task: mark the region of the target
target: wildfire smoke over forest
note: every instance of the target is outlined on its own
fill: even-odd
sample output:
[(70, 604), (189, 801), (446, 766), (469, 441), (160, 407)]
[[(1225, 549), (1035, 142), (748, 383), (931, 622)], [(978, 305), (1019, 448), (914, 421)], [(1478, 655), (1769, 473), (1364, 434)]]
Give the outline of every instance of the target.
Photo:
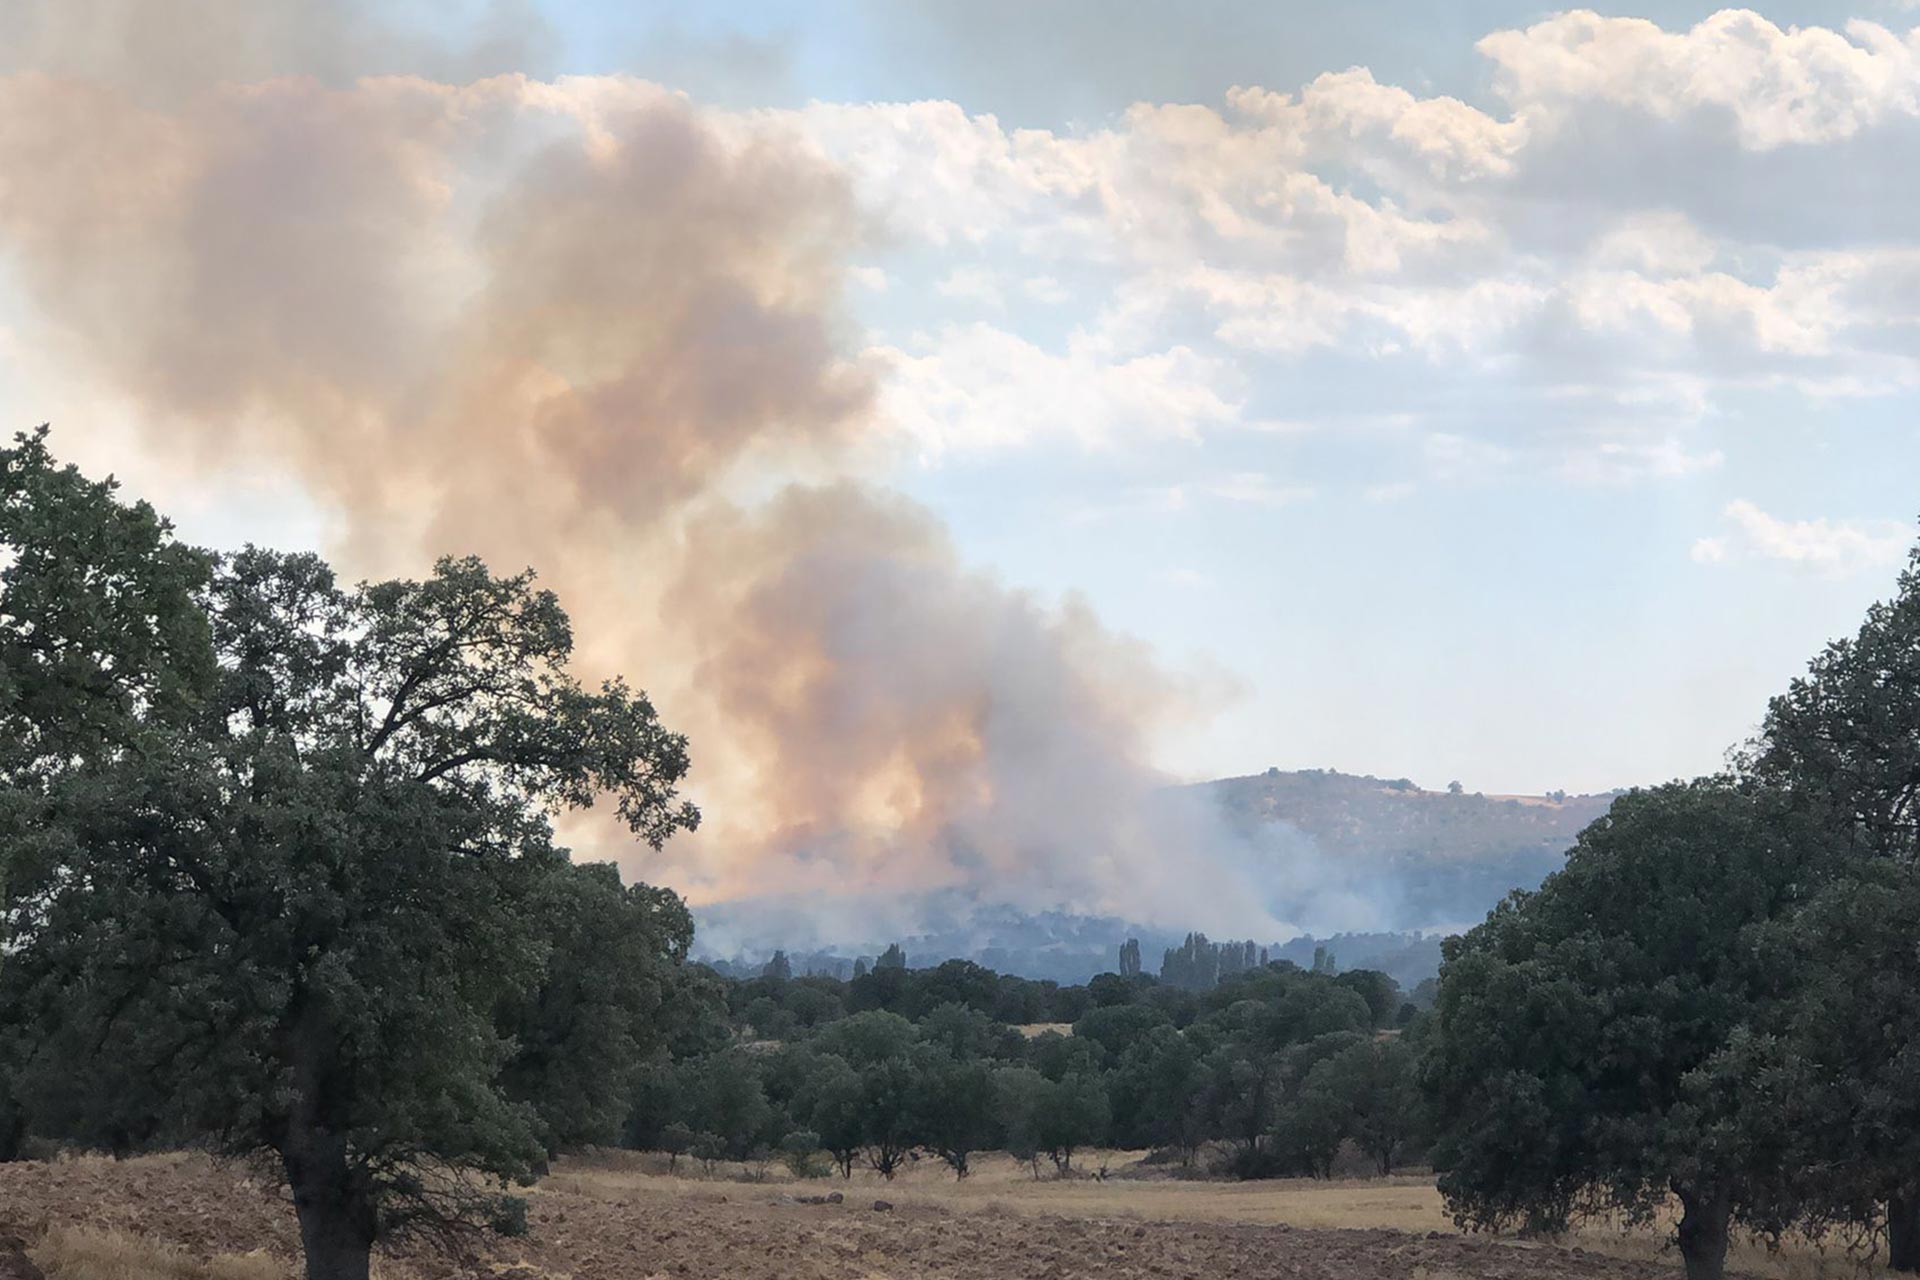
[[(1146, 747), (1157, 729), (1195, 714), (1205, 698), (1074, 602), (1055, 608), (965, 567), (933, 514), (872, 479), (902, 445), (879, 405), (880, 357), (863, 354), (842, 305), (850, 257), (878, 234), (818, 147), (774, 117), (718, 113), (637, 79), (354, 75), (392, 52), (349, 20), (323, 34), (289, 8), (228, 5), (225, 30), (161, 31), (126, 4), (114, 32), (42, 7), (16, 70), (0, 63), (0, 238), (48, 360), (123, 395), (146, 451), (200, 468), (274, 467), (341, 522), (335, 561), (354, 575), (418, 574), (435, 555), (478, 553), (500, 570), (532, 564), (573, 614), (586, 674), (628, 674), (693, 741), (703, 830), (652, 858), (589, 821), (570, 833), (581, 849), (705, 901), (829, 891), (900, 893), (974, 887), (997, 900), (1278, 932), (1245, 850), (1198, 807), (1162, 804)], [(182, 80), (175, 69), (213, 49), (235, 61), (224, 78)], [(282, 73), (290, 47), (307, 48), (310, 74)], [(51, 406), (57, 433), (89, 432)]]

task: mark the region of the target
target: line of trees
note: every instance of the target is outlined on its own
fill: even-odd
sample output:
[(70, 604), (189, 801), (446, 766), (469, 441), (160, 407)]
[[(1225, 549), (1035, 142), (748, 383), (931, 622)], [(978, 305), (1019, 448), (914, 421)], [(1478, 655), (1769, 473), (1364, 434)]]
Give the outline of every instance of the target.
[(1398, 1033), (1393, 1024), (1414, 1016), (1391, 979), (1375, 972), (1312, 973), (1283, 962), (1235, 976), (1198, 994), (1145, 976), (1103, 975), (1079, 991), (1089, 1005), (1067, 1034), (1051, 1028), (1032, 1035), (994, 1018), (1012, 981), (964, 960), (925, 970), (899, 970), (892, 986), (876, 985), (879, 969), (850, 982), (779, 974), (724, 984), (690, 1050), (654, 1061), (635, 1096), (627, 1140), (632, 1145), (705, 1161), (767, 1162), (782, 1156), (798, 1170), (867, 1166), (890, 1179), (906, 1160), (930, 1154), (965, 1178), (977, 1153), (998, 1150), (1065, 1176), (1078, 1153), (1093, 1147), (1153, 1148), (1189, 1167), (1210, 1151), (1220, 1171), (1243, 1177), (1329, 1174), (1345, 1145), (1383, 1174), (1425, 1152), (1426, 1115), (1415, 1072), (1418, 1032)]
[(1448, 943), (1423, 1076), (1441, 1122), (1435, 1156), (1442, 1190), (1462, 1225), (1552, 1230), (1596, 1213), (1645, 1222), (1676, 1201), (1682, 1211), (1676, 1236), (1690, 1278), (1721, 1277), (1732, 1232), (1834, 1234), (1883, 1250), (1895, 1271), (1920, 1271), (1920, 946), (1920, 549), (1915, 550), (1891, 601), (1873, 607), (1856, 635), (1832, 644), (1769, 707), (1760, 731), (1725, 774), (1627, 794), (1580, 836), (1564, 867), (1534, 893), (1515, 893), (1480, 926)]
[[(0, 1159), (39, 1143), (129, 1152), (187, 1144), (275, 1163), (292, 1193), (309, 1280), (367, 1280), (373, 1244), (405, 1233), (524, 1228), (524, 1205), (511, 1194), (563, 1150), (627, 1139), (710, 1160), (782, 1150), (803, 1168), (824, 1152), (846, 1173), (858, 1159), (887, 1174), (924, 1152), (965, 1174), (975, 1151), (1003, 1148), (1066, 1172), (1089, 1143), (1161, 1143), (1192, 1154), (1210, 1139), (1231, 1140), (1239, 1170), (1325, 1169), (1327, 1144), (1349, 1133), (1390, 1164), (1418, 1127), (1404, 1116), (1407, 1053), (1375, 1037), (1401, 1014), (1397, 992), (1383, 975), (1251, 971), (1203, 996), (1136, 975), (1068, 989), (959, 965), (914, 971), (897, 945), (846, 985), (794, 977), (784, 964), (745, 984), (688, 963), (692, 921), (676, 896), (570, 860), (551, 827), (556, 813), (596, 803), (654, 846), (699, 820), (678, 793), (689, 751), (642, 696), (617, 680), (586, 689), (568, 671), (573, 635), (559, 602), (524, 573), (500, 578), (476, 560), (442, 560), (429, 578), (343, 586), (320, 558), (250, 548), (224, 556), (181, 544), (158, 513), (52, 459), (44, 428), (0, 450), (0, 845), (5, 937), (0, 949)], [(1073, 1022), (1076, 1034), (1022, 1038), (1014, 1022)], [(1358, 1085), (1392, 1081), (1391, 1108)]]

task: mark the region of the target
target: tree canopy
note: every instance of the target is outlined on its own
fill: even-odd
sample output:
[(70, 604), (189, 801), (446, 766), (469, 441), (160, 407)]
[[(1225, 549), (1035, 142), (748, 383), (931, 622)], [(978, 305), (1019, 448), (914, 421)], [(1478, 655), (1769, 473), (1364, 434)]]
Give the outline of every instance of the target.
[(1577, 1215), (1606, 1212), (1645, 1222), (1674, 1194), (1683, 1208), (1679, 1240), (1691, 1277), (1719, 1276), (1731, 1223), (1779, 1231), (1777, 1170), (1750, 1157), (1749, 1146), (1777, 1130), (1770, 1097), (1714, 1087), (1730, 1047), (1777, 1026), (1785, 998), (1766, 966), (1753, 963), (1757, 933), (1797, 903), (1811, 881), (1819, 845), (1807, 830), (1727, 779), (1708, 779), (1627, 794), (1579, 838), (1564, 868), (1534, 893), (1517, 893), (1466, 936), (1449, 940), (1426, 1075), (1441, 1123), (1436, 1159), (1443, 1196), (1461, 1224), (1557, 1230)]
[(375, 1238), (486, 1214), (500, 1185), (526, 1175), (554, 1142), (608, 1130), (607, 1082), (557, 1079), (644, 1040), (689, 930), (676, 900), (570, 864), (553, 839), (552, 814), (602, 801), (640, 838), (656, 844), (698, 820), (676, 789), (688, 767), (686, 741), (661, 726), (649, 702), (616, 680), (588, 691), (567, 672), (573, 637), (559, 602), (527, 573), (497, 578), (476, 560), (443, 560), (428, 579), (342, 587), (319, 558), (249, 549), (219, 558), (180, 547), (153, 513), (50, 463), (40, 436), (6, 453), (5, 717), (22, 728), (5, 768), (30, 782), (31, 824), (9, 815), (8, 1009), (31, 1034), (17, 1084), (25, 1104), (55, 1114), (82, 1089), (152, 1113), (114, 1120), (214, 1138), (228, 1152), (272, 1151), (287, 1175), (314, 1280), (363, 1279)]

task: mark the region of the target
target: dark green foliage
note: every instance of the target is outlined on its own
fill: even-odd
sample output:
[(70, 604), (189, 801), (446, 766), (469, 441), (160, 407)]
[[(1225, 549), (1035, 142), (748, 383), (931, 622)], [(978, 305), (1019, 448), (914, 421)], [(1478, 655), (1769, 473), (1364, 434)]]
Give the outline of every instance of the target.
[(670, 1170), (677, 1170), (679, 1157), (689, 1152), (695, 1144), (697, 1136), (694, 1130), (684, 1122), (674, 1121), (663, 1126), (654, 1142), (658, 1149), (668, 1153)]
[(500, 1197), (495, 1201), (488, 1223), (489, 1228), (495, 1233), (504, 1237), (517, 1238), (526, 1236), (529, 1229), (526, 1200), (521, 1196), (508, 1195)]
[(837, 1055), (857, 1069), (862, 1069), (875, 1063), (905, 1056), (919, 1038), (919, 1032), (911, 1022), (899, 1015), (882, 1011), (869, 1011), (854, 1014), (825, 1028), (814, 1042), (821, 1051)]
[(971, 1155), (994, 1144), (997, 1135), (994, 1083), (990, 1069), (984, 1061), (959, 1058), (925, 1062), (917, 1072), (913, 1127), (920, 1142), (948, 1165), (961, 1180), (969, 1174)]
[(1761, 733), (1748, 754), (1747, 767), (1756, 778), (1787, 793), (1847, 836), (1847, 847), (1857, 855), (1911, 860), (1920, 854), (1920, 547), (1916, 547), (1899, 577), (1894, 599), (1872, 605), (1856, 635), (1835, 641), (1811, 662), (1808, 672), (1770, 702)]
[(1133, 982), (1114, 974), (1100, 974), (1092, 978), (1087, 985), (1088, 996), (1095, 1008), (1102, 1008), (1132, 1004), (1136, 1000), (1141, 988)]
[(502, 1072), (506, 1095), (534, 1109), (547, 1153), (616, 1140), (628, 1119), (638, 1075), (650, 1057), (664, 1048), (663, 1035), (672, 1022), (671, 1006), (684, 996), (683, 963), (694, 933), (690, 916), (675, 894), (643, 885), (623, 886), (613, 865), (558, 865), (542, 879), (530, 906), (548, 950), (538, 987), (507, 1002), (499, 1020), (517, 1047)]
[(859, 1072), (864, 1154), (870, 1167), (890, 1181), (921, 1141), (918, 1127), (919, 1077), (926, 1067), (924, 1055), (904, 1053), (870, 1062)]
[(895, 1011), (917, 1020), (942, 1005), (959, 1005), (984, 1015), (990, 1015), (999, 997), (1000, 976), (992, 971), (970, 961), (954, 959), (914, 975), (913, 996), (906, 1006)]
[(52, 818), (62, 787), (87, 785), (78, 775), (123, 758), (188, 721), (211, 694), (215, 676), (208, 621), (200, 600), (211, 571), (211, 556), (173, 541), (170, 526), (145, 504), (123, 504), (113, 481), (93, 481), (51, 459), (45, 427), (0, 451), (0, 885), (4, 885), (9, 861), (30, 857), (56, 861), (64, 836)]
[(787, 1133), (780, 1143), (781, 1158), (793, 1176), (804, 1178), (818, 1177), (830, 1171), (823, 1159), (820, 1136), (811, 1130), (797, 1129)]
[(1097, 1045), (1101, 1052), (1101, 1067), (1110, 1067), (1127, 1047), (1140, 1040), (1156, 1027), (1168, 1025), (1168, 1018), (1159, 1010), (1147, 1005), (1124, 1004), (1097, 1007), (1084, 1016), (1074, 1027), (1075, 1038)]
[[(557, 1043), (593, 1053), (664, 999), (664, 980), (650, 994), (603, 990), (564, 956), (575, 940), (547, 936), (553, 896), (596, 891), (551, 843), (548, 815), (604, 796), (637, 835), (656, 843), (696, 818), (674, 791), (686, 768), (685, 741), (661, 728), (649, 704), (616, 682), (588, 692), (564, 672), (572, 637), (558, 602), (523, 575), (495, 579), (476, 561), (444, 561), (429, 580), (342, 588), (318, 559), (249, 550), (219, 562), (174, 548), (153, 516), (50, 466), (37, 440), (6, 454), (7, 616), (46, 618), (47, 636), (6, 630), (6, 713), (20, 730), (6, 766), (29, 785), (9, 789), (7, 1009), (35, 1038), (21, 1069), (20, 1095), (50, 1128), (71, 1120), (81, 1136), (137, 1142), (142, 1131), (208, 1137), (225, 1150), (275, 1152), (293, 1189), (311, 1276), (363, 1276), (375, 1237), (486, 1220), (498, 1198), (487, 1186), (525, 1176), (567, 1132), (605, 1131), (620, 1084), (563, 1083), (534, 1056)], [(524, 1059), (498, 1022), (503, 1011), (532, 1033)], [(670, 923), (650, 933), (661, 965), (673, 964)], [(526, 1088), (554, 1089), (537, 1107), (510, 1094), (510, 1074)], [(633, 911), (670, 913), (666, 898), (645, 898)], [(87, 582), (108, 582), (106, 598), (89, 605)]]
[(215, 680), (208, 621), (200, 600), (212, 568), (211, 556), (173, 541), (170, 525), (144, 503), (122, 504), (114, 480), (93, 481), (51, 459), (45, 427), (0, 451), (0, 669), (0, 768), (11, 790), (116, 753), (147, 734), (181, 723), (200, 707)]
[(1800, 1159), (1821, 1172), (1804, 1190), (1816, 1224), (1876, 1222), (1875, 1202), (1884, 1202), (1888, 1260), (1895, 1270), (1920, 1272), (1920, 1162), (1907, 1138), (1920, 1107), (1920, 1074), (1912, 1046), (1920, 1041), (1920, 1012), (1915, 1009), (1914, 923), (1920, 919), (1920, 887), (1912, 869), (1920, 863), (1920, 547), (1915, 548), (1898, 579), (1895, 597), (1871, 607), (1857, 633), (1830, 646), (1773, 702), (1745, 763), (1752, 776), (1832, 833), (1836, 862), (1817, 904), (1780, 934), (1802, 980), (1790, 1035), (1771, 1055), (1786, 1065), (1782, 1077), (1814, 1082), (1793, 1095), (1802, 1118)]
[(1377, 1029), (1384, 1029), (1393, 1025), (1403, 1003), (1400, 985), (1387, 974), (1371, 970), (1357, 969), (1339, 973), (1335, 979), (1337, 984), (1358, 994), (1366, 1001), (1372, 1017), (1372, 1025)]
[[(628, 1126), (635, 1135), (660, 1135), (669, 1111), (693, 1129), (729, 1136), (736, 1128), (701, 1106), (705, 1075), (718, 1075), (740, 1090), (746, 1070), (756, 1074), (769, 1113), (753, 1141), (776, 1149), (786, 1134), (802, 1130), (847, 1177), (858, 1160), (891, 1177), (916, 1151), (940, 1158), (964, 1178), (979, 1151), (998, 1147), (1039, 1168), (1043, 1156), (1061, 1176), (1071, 1176), (1079, 1151), (1107, 1142), (1172, 1149), (1189, 1166), (1209, 1143), (1234, 1143), (1233, 1170), (1246, 1176), (1323, 1173), (1344, 1144), (1357, 1144), (1380, 1167), (1421, 1152), (1421, 1114), (1412, 1090), (1413, 1053), (1397, 1039), (1375, 1043), (1367, 992), (1389, 997), (1394, 988), (1377, 975), (1316, 975), (1282, 963), (1235, 974), (1205, 993), (1184, 992), (1148, 977), (1112, 978), (1069, 1002), (1070, 991), (1008, 978), (957, 961), (931, 970), (884, 970), (901, 1007), (923, 1010), (915, 1019), (888, 1009), (866, 1009), (793, 1030), (784, 1044), (713, 1050), (682, 1061), (669, 1087), (650, 1071), (634, 1097), (651, 1121)], [(809, 986), (825, 1007), (845, 1009), (868, 976), (845, 984), (823, 977), (737, 980), (728, 986), (737, 1037), (759, 1036), (769, 1007), (790, 1014), (790, 993)], [(1009, 990), (1033, 992), (1060, 1007), (1079, 1002), (1084, 1011), (1068, 1036), (1050, 1029), (1030, 1038), (992, 1021), (978, 1006), (1003, 1002)], [(1314, 1070), (1323, 1061), (1355, 1048), (1336, 1070)], [(743, 1142), (729, 1138), (722, 1146), (737, 1159)], [(935, 994), (965, 997), (930, 1004)]]
[(955, 1060), (968, 1060), (987, 1056), (994, 1044), (994, 1026), (985, 1015), (961, 1003), (947, 1003), (936, 1008), (919, 1023), (919, 1037), (927, 1044)]
[(1049, 1081), (1035, 1124), (1034, 1137), (1062, 1174), (1071, 1173), (1073, 1156), (1076, 1151), (1099, 1144), (1106, 1138), (1111, 1119), (1110, 1103), (1104, 1083), (1098, 1073), (1074, 1072), (1057, 1081)]
[(1028, 1061), (1051, 1081), (1058, 1081), (1070, 1074), (1095, 1074), (1101, 1069), (1104, 1052), (1097, 1043), (1074, 1036), (1065, 1036), (1050, 1030), (1030, 1040), (1028, 1047)]
[(1116, 1130), (1123, 1141), (1142, 1146), (1173, 1147), (1180, 1152), (1183, 1165), (1191, 1165), (1200, 1147), (1212, 1136), (1208, 1123), (1208, 1078), (1200, 1055), (1189, 1038), (1163, 1026), (1124, 1050), (1110, 1087)]
[[(1676, 1193), (1693, 1219), (1688, 1239), (1723, 1240), (1729, 1218), (1765, 1231), (1778, 1229), (1778, 1173), (1745, 1157), (1757, 1136), (1772, 1127), (1770, 1096), (1704, 1084), (1734, 1038), (1778, 1019), (1782, 1005), (1759, 943), (1772, 922), (1793, 910), (1820, 860), (1817, 836), (1795, 820), (1723, 780), (1704, 781), (1627, 794), (1579, 840), (1565, 867), (1533, 894), (1517, 894), (1465, 937), (1449, 941), (1426, 1076), (1440, 1125), (1436, 1161), (1449, 1207), (1464, 1225), (1557, 1228), (1579, 1213), (1614, 1212), (1645, 1221)], [(1689, 1254), (1689, 1266), (1711, 1275), (1719, 1263)]]
[(1315, 1064), (1305, 1076), (1300, 1093), (1316, 1099), (1315, 1107), (1330, 1106), (1336, 1129), (1372, 1161), (1380, 1174), (1388, 1176), (1418, 1142), (1426, 1125), (1425, 1107), (1417, 1086), (1414, 1052), (1402, 1037), (1368, 1037), (1341, 1049)]
[(1322, 1069), (1309, 1074), (1276, 1110), (1271, 1151), (1264, 1160), (1260, 1151), (1243, 1149), (1234, 1156), (1245, 1176), (1258, 1176), (1270, 1172), (1303, 1172), (1314, 1177), (1329, 1178), (1345, 1134), (1350, 1114), (1340, 1093)]
[(690, 1122), (696, 1130), (720, 1140), (725, 1158), (742, 1160), (766, 1139), (774, 1114), (766, 1098), (756, 1059), (744, 1050), (731, 1049), (690, 1064), (682, 1070), (686, 1081), (683, 1087)]
[(803, 1105), (797, 1109), (811, 1130), (817, 1134), (821, 1148), (832, 1156), (843, 1177), (850, 1178), (853, 1164), (866, 1141), (865, 1093), (859, 1074), (843, 1059), (826, 1055), (820, 1061), (801, 1097)]
[(1039, 1176), (1039, 1159), (1046, 1149), (1042, 1131), (1045, 1114), (1053, 1100), (1052, 1083), (1038, 1072), (1028, 1067), (1005, 1067), (994, 1072), (993, 1079), (995, 1106), (1006, 1152), (1032, 1167), (1035, 1178)]

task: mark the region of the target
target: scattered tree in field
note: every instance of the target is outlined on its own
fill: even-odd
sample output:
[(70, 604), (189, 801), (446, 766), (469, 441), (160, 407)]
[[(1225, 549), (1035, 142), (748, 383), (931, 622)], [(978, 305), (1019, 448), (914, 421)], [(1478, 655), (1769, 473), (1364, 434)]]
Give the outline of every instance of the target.
[(988, 1064), (977, 1059), (950, 1059), (927, 1062), (918, 1073), (914, 1101), (913, 1131), (922, 1145), (939, 1157), (960, 1180), (969, 1176), (972, 1155), (993, 1145), (996, 1136), (994, 1082)]
[(903, 1054), (872, 1062), (861, 1071), (864, 1153), (869, 1167), (890, 1182), (914, 1150), (920, 1145), (916, 1125), (916, 1064), (911, 1056)]
[(1168, 1024), (1154, 1027), (1122, 1050), (1109, 1078), (1109, 1093), (1120, 1146), (1172, 1147), (1180, 1153), (1182, 1165), (1189, 1167), (1209, 1136), (1206, 1109), (1206, 1076), (1199, 1054), (1190, 1039)]
[(1806, 1157), (1822, 1171), (1810, 1192), (1825, 1202), (1822, 1212), (1860, 1220), (1871, 1200), (1885, 1201), (1889, 1262), (1896, 1271), (1920, 1271), (1920, 1159), (1905, 1135), (1920, 1110), (1920, 1077), (1913, 1069), (1911, 1048), (1920, 1029), (1910, 994), (1915, 961), (1899, 930), (1916, 915), (1910, 896), (1920, 888), (1904, 869), (1920, 863), (1920, 548), (1915, 549), (1899, 577), (1894, 598), (1871, 606), (1857, 634), (1831, 643), (1771, 705), (1745, 764), (1758, 783), (1779, 791), (1832, 832), (1845, 857), (1821, 910), (1809, 919), (1798, 971), (1809, 979), (1799, 1017), (1801, 1047), (1821, 1064), (1825, 1087), (1818, 1092), (1824, 1113), (1809, 1123), (1808, 1136), (1824, 1140)]
[(1039, 1160), (1046, 1150), (1043, 1132), (1044, 1117), (1053, 1100), (1052, 1083), (1031, 1067), (1015, 1066), (1001, 1069), (994, 1074), (995, 1105), (1004, 1137), (1004, 1150), (1027, 1165), (1037, 1180), (1040, 1173)]
[(1390, 1174), (1421, 1137), (1425, 1127), (1425, 1107), (1417, 1086), (1414, 1052), (1402, 1037), (1366, 1037), (1313, 1066), (1304, 1084), (1304, 1091), (1330, 1097), (1340, 1134), (1367, 1156), (1383, 1177)]
[(866, 1137), (865, 1094), (860, 1077), (843, 1059), (829, 1056), (823, 1059), (806, 1085), (801, 1110), (811, 1130), (817, 1134), (821, 1148), (831, 1156), (843, 1177), (850, 1179), (853, 1165), (864, 1146)]
[(675, 1121), (664, 1126), (658, 1139), (659, 1149), (669, 1154), (669, 1172), (677, 1172), (678, 1159), (692, 1149), (698, 1135), (684, 1122)]
[(1753, 962), (1758, 935), (1794, 906), (1807, 881), (1816, 840), (1724, 780), (1706, 780), (1625, 795), (1580, 838), (1566, 865), (1533, 894), (1517, 893), (1467, 936), (1449, 941), (1426, 1075), (1440, 1128), (1436, 1161), (1446, 1202), (1462, 1225), (1556, 1230), (1582, 1213), (1611, 1211), (1644, 1223), (1674, 1196), (1683, 1209), (1678, 1238), (1690, 1278), (1721, 1276), (1732, 1224), (1777, 1231), (1782, 1204), (1778, 1168), (1749, 1157), (1772, 1128), (1768, 1096), (1706, 1087), (1716, 1058), (1737, 1034), (1774, 1016), (1767, 973)]
[[(9, 565), (9, 609), (40, 610), (77, 639), (41, 653), (57, 636), (7, 630), (10, 715), (31, 734), (4, 767), (39, 777), (27, 800), (9, 800), (9, 1004), (38, 1034), (21, 1084), (28, 1097), (55, 1095), (83, 1061), (99, 1081), (164, 1082), (165, 1124), (235, 1152), (272, 1151), (290, 1183), (312, 1280), (363, 1280), (377, 1237), (486, 1220), (500, 1184), (525, 1175), (545, 1156), (545, 1138), (595, 1109), (569, 1102), (544, 1120), (505, 1091), (515, 1046), (495, 1022), (502, 1007), (537, 1005), (554, 940), (543, 935), (541, 904), (568, 863), (551, 841), (548, 813), (605, 797), (635, 833), (656, 844), (696, 819), (674, 791), (686, 769), (685, 741), (661, 728), (648, 702), (616, 682), (588, 692), (565, 674), (572, 636), (558, 602), (525, 575), (495, 579), (476, 561), (443, 561), (429, 580), (342, 588), (319, 559), (250, 550), (214, 563), (175, 549), (153, 517), (50, 467), (37, 440), (6, 454)], [(124, 579), (92, 616), (85, 592), (63, 607), (42, 597), (103, 573)], [(70, 764), (57, 773), (34, 763), (57, 743)], [(551, 1030), (584, 1046), (586, 1027), (560, 1019)], [(57, 714), (65, 728), (34, 735), (33, 717)], [(18, 834), (21, 805), (31, 804), (32, 836)]]
[(1096, 1145), (1105, 1137), (1111, 1118), (1110, 1103), (1104, 1084), (1098, 1075), (1091, 1073), (1073, 1073), (1050, 1085), (1049, 1095), (1038, 1118), (1036, 1135), (1040, 1145), (1062, 1175), (1071, 1174), (1073, 1154), (1078, 1150)]
[(1915, 1079), (1915, 1048), (1920, 1036), (1920, 865), (1876, 857), (1827, 885), (1796, 918), (1775, 932), (1782, 966), (1794, 975), (1795, 995), (1784, 1035), (1756, 1039), (1716, 1069), (1727, 1085), (1770, 1100), (1780, 1132), (1762, 1156), (1782, 1166), (1814, 1171), (1795, 1180), (1791, 1190), (1813, 1229), (1884, 1222), (1889, 1264), (1896, 1272), (1920, 1269), (1913, 1199), (1920, 1191), (1907, 1138), (1920, 1123), (1920, 1082)]
[(728, 1158), (729, 1150), (727, 1141), (719, 1135), (704, 1132), (696, 1134), (690, 1152), (701, 1164), (703, 1172), (709, 1177), (713, 1175), (720, 1164)]
[(781, 1140), (780, 1150), (783, 1161), (794, 1176), (801, 1178), (812, 1178), (830, 1172), (821, 1161), (821, 1147), (819, 1135), (810, 1130), (795, 1130), (790, 1132)]
[(1273, 1144), (1278, 1167), (1300, 1170), (1315, 1178), (1330, 1178), (1344, 1137), (1348, 1112), (1337, 1088), (1318, 1073), (1312, 1073), (1278, 1105), (1273, 1125)]
[(685, 1091), (695, 1127), (721, 1140), (727, 1159), (744, 1160), (755, 1146), (761, 1146), (773, 1117), (753, 1055), (741, 1049), (730, 1049), (704, 1060), (698, 1069), (688, 1072), (690, 1079)]

